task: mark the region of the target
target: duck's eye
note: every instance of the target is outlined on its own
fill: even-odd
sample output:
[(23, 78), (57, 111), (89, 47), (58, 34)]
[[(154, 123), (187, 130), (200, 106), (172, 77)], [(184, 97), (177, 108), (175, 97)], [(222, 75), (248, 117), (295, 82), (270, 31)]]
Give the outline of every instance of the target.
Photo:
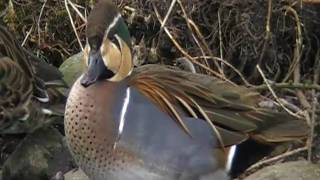
[(118, 49), (121, 49), (118, 39), (117, 40), (116, 36), (112, 36), (109, 38), (112, 43), (117, 46)]

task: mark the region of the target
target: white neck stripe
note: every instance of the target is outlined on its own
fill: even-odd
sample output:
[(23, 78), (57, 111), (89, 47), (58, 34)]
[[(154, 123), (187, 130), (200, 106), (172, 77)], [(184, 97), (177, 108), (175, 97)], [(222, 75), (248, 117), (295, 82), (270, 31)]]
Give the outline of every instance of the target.
[(114, 28), (117, 23), (121, 17), (121, 15), (119, 12), (117, 15), (113, 20), (108, 27), (105, 32), (105, 37), (104, 37), (105, 39), (108, 35), (111, 29)]

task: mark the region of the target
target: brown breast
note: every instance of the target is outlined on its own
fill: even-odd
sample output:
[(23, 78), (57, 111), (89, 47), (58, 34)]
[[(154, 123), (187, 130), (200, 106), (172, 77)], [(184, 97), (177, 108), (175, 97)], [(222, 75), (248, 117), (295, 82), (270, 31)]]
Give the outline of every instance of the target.
[(93, 179), (103, 179), (109, 176), (112, 172), (120, 170), (124, 168), (131, 162), (135, 161), (133, 157), (129, 152), (119, 148), (114, 148), (117, 136), (117, 128), (114, 120), (113, 107), (113, 103), (116, 99), (117, 90), (120, 86), (116, 83), (108, 82), (107, 81), (95, 83), (89, 87), (85, 88), (77, 80), (75, 83), (70, 92), (66, 107), (65, 120), (65, 130), (68, 144), (71, 151), (79, 166)]
[[(74, 85), (70, 93), (66, 108), (65, 121), (66, 135), (68, 144), (71, 151), (78, 164), (90, 178), (95, 180), (116, 179), (137, 179), (160, 180), (193, 179), (198, 179), (209, 174), (214, 174), (223, 168), (223, 163), (220, 162), (218, 155), (212, 151), (216, 146), (216, 140), (210, 128), (205, 122), (186, 117), (183, 120), (189, 127), (192, 137), (185, 132), (170, 116), (162, 111), (146, 97), (141, 94), (137, 88), (129, 87), (124, 80), (120, 83), (105, 81), (98, 82), (86, 88), (81, 86), (78, 79)], [(124, 111), (124, 118), (121, 117)], [(123, 124), (121, 131), (121, 121)]]

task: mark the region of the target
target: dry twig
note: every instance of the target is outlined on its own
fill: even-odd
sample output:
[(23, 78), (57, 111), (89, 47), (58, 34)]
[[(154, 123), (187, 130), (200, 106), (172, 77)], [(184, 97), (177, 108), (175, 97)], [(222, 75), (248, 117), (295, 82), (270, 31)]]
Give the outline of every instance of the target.
[(79, 45), (82, 51), (84, 50), (83, 46), (80, 39), (74, 23), (72, 16), (69, 9), (67, 1), (69, 0), (64, 0), (66, 10), (67, 10), (70, 21), (71, 24), (77, 39)]
[[(37, 26), (38, 32), (37, 30), (38, 34), (38, 45), (40, 48), (41, 44), (41, 29), (40, 24), (44, 9), (47, 2), (47, 0), (44, 0), (44, 2), (41, 8), (39, 16), (37, 22)], [(37, 55), (39, 56), (39, 51), (37, 51)]]
[[(164, 26), (163, 28), (167, 35), (170, 39), (172, 42), (181, 53), (188, 59), (193, 63), (206, 70), (213, 74), (217, 77), (226, 81), (232, 84), (234, 84), (229, 80), (224, 77), (220, 74), (216, 72), (204, 65), (195, 60), (194, 58), (185, 51), (175, 39), (168, 29)], [(152, 4), (152, 5), (159, 22), (160, 22), (161, 25), (163, 22), (157, 9), (153, 1)]]
[(259, 65), (256, 66), (258, 71), (261, 75), (264, 81), (272, 95), (275, 99), (277, 103), (279, 103), (280, 106), (287, 112), (291, 115), (297, 117), (297, 115), (284, 106), (284, 105), (270, 85), (264, 74)]
[(298, 148), (288, 152), (284, 153), (280, 155), (276, 156), (275, 157), (260, 161), (249, 167), (247, 170), (248, 171), (264, 166), (272, 163), (276, 161), (278, 161), (287, 157), (307, 150), (307, 147), (300, 147), (302, 148)]

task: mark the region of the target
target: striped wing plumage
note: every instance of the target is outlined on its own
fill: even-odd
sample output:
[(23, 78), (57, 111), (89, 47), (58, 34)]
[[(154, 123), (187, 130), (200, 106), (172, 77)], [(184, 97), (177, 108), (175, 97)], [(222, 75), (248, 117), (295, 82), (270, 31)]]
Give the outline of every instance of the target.
[(165, 112), (178, 122), (184, 130), (188, 133), (188, 128), (183, 122), (183, 116), (189, 116), (207, 121), (218, 136), (224, 146), (240, 143), (249, 137), (254, 138), (263, 142), (282, 142), (305, 137), (308, 132), (308, 128), (305, 122), (297, 118), (282, 112), (276, 112), (266, 109), (258, 108), (257, 104), (261, 97), (258, 93), (247, 88), (230, 84), (209, 76), (182, 71), (159, 65), (147, 65), (135, 69), (131, 77), (129, 77), (129, 84), (139, 89), (141, 93), (148, 97)]

